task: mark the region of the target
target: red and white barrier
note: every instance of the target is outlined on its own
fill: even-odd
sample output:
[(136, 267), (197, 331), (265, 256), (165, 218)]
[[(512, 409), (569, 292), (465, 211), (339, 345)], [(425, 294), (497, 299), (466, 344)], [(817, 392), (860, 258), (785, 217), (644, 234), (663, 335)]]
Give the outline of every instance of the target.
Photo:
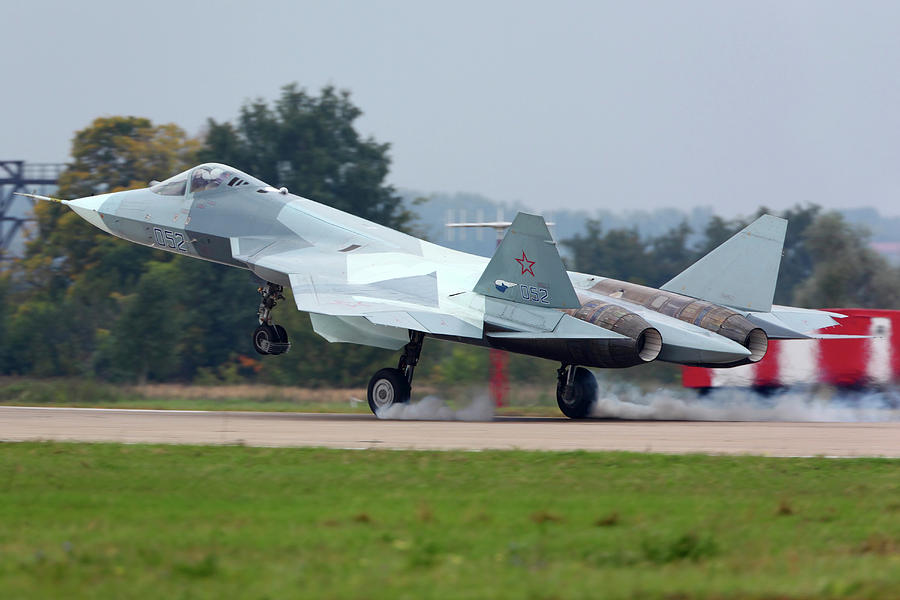
[(797, 385), (824, 384), (840, 387), (876, 387), (900, 381), (900, 311), (872, 309), (827, 309), (845, 315), (838, 325), (819, 331), (825, 334), (874, 336), (869, 338), (806, 340), (770, 340), (766, 356), (758, 363), (725, 369), (682, 367), (683, 386), (691, 388), (739, 387), (773, 388)]

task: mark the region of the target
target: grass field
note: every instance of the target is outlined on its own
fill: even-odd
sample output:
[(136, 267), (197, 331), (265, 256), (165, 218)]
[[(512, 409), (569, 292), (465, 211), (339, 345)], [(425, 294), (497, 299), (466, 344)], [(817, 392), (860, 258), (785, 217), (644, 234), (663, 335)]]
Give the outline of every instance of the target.
[[(83, 379), (30, 379), (0, 378), (0, 405), (129, 408), (195, 410), (279, 411), (288, 412), (370, 413), (364, 388), (338, 389), (319, 389), (262, 385), (223, 385), (213, 386), (170, 384), (157, 384), (122, 386)], [(561, 416), (556, 403), (554, 385), (530, 386), (532, 385), (512, 385), (507, 406), (498, 409), (497, 414), (507, 414), (541, 416)], [(487, 386), (463, 386), (439, 389), (425, 385), (416, 387), (413, 400), (418, 400), (427, 395), (438, 395), (451, 406), (458, 409), (469, 405), (477, 395), (488, 395)]]
[(0, 445), (0, 598), (623, 598), (691, 599), (696, 598), (899, 598), (900, 594), (900, 461), (876, 459), (838, 460), (574, 453), (485, 452), (471, 453), (23, 443)]

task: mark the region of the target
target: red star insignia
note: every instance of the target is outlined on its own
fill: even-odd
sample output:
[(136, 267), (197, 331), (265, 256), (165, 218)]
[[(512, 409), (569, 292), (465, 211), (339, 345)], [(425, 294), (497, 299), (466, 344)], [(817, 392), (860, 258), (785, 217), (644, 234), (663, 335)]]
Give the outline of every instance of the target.
[(525, 274), (526, 272), (534, 276), (532, 268), (536, 263), (527, 259), (524, 249), (521, 258), (513, 259), (520, 264), (521, 268), (521, 274)]

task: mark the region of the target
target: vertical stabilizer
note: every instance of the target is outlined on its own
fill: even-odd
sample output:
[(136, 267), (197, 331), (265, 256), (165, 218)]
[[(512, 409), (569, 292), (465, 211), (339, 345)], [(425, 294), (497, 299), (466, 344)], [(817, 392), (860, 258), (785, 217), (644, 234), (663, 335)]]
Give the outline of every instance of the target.
[(787, 220), (770, 215), (763, 215), (660, 288), (664, 290), (739, 309), (760, 312), (771, 311), (787, 225)]
[(580, 304), (554, 242), (542, 217), (519, 212), (474, 289), (475, 292), (488, 296), (521, 303), (550, 308), (578, 308)]

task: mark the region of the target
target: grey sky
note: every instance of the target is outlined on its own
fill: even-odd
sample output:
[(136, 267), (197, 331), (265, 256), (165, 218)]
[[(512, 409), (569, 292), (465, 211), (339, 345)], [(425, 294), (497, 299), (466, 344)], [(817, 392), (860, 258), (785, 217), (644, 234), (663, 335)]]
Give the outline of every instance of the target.
[(354, 100), (365, 112), (359, 129), (392, 144), (394, 185), (426, 191), (469, 191), (538, 208), (629, 209), (712, 204), (723, 216), (749, 212), (762, 203), (778, 210), (799, 202), (816, 202), (828, 207), (877, 206), (886, 214), (900, 215), (900, 2), (338, 2), (244, 2), (44, 2), (32, 0), (5, 5), (0, 57), (4, 83), (0, 103), (0, 158), (65, 161), (72, 133), (100, 115), (134, 114), (177, 124), (196, 135), (207, 118), (232, 119), (245, 99), (276, 97), (281, 86), (294, 80), (314, 92), (327, 82), (352, 91)]

